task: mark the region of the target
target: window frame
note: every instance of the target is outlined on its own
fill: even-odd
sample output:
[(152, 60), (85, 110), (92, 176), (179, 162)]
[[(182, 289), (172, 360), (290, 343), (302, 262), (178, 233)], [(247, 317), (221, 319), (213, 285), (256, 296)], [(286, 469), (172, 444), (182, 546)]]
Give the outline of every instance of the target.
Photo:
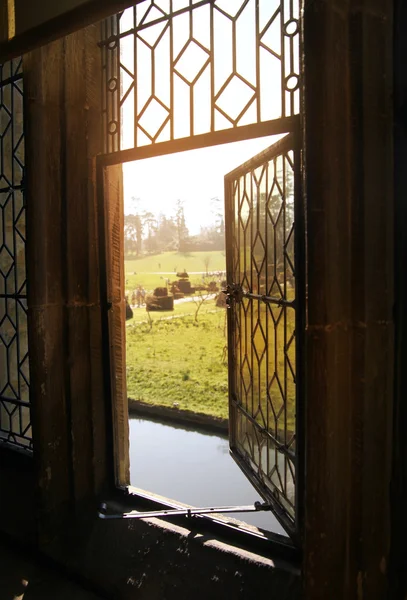
[[(296, 328), (305, 328), (305, 213), (302, 187), (303, 143), (302, 137), (303, 127), (302, 116), (304, 111), (303, 100), (303, 81), (301, 74), (303, 67), (300, 56), (299, 61), (296, 87), (289, 91), (286, 80), (281, 79), (281, 92), (299, 90), (299, 100), (298, 113), (287, 117), (283, 100), (281, 116), (272, 120), (239, 126), (236, 122), (232, 129), (214, 130), (212, 122), (210, 132), (196, 135), (191, 131), (189, 137), (172, 139), (159, 142), (154, 139), (151, 144), (121, 150), (121, 143), (114, 145), (108, 134), (115, 135), (120, 131), (121, 105), (117, 92), (120, 88), (120, 39), (131, 33), (136, 34), (135, 30), (121, 32), (119, 25), (120, 14), (112, 14), (102, 31), (102, 38), (99, 44), (102, 57), (102, 85), (103, 103), (102, 135), (105, 153), (96, 157), (96, 167), (100, 268), (100, 281), (102, 316), (103, 355), (106, 397), (106, 412), (109, 431), (108, 438), (112, 448), (117, 447), (118, 441), (123, 450), (124, 445), (120, 439), (120, 423), (123, 419), (123, 405), (115, 414), (115, 401), (112, 395), (115, 377), (111, 371), (112, 361), (110, 324), (112, 303), (109, 297), (109, 283), (106, 279), (109, 259), (104, 236), (108, 227), (103, 213), (106, 209), (103, 186), (107, 168), (136, 160), (244, 140), (280, 134), (292, 134), (295, 140), (298, 165), (295, 176), (295, 183), (301, 206), (297, 216), (302, 234), (295, 236), (295, 253), (301, 252), (301, 266), (297, 284), (300, 309), (296, 311)], [(288, 528), (284, 519), (279, 519), (290, 536), (290, 544), (298, 551), (302, 544), (303, 530), (305, 463), (304, 407), (305, 387), (304, 371), (305, 367), (305, 335), (302, 335), (302, 352), (297, 371), (298, 384), (296, 397), (297, 444), (299, 449), (296, 458), (296, 503), (295, 528)], [(125, 464), (125, 458), (114, 454), (112, 460), (116, 466), (110, 478), (119, 489), (126, 491), (128, 483), (123, 476), (123, 469), (116, 467)], [(303, 28), (302, 1), (299, 0), (299, 14), (294, 18), (293, 7), (289, 8), (292, 19), (297, 21), (297, 29), (292, 35), (298, 35), (299, 53), (303, 41), (302, 34)], [(290, 39), (290, 52), (295, 54), (291, 34), (284, 32)], [(108, 124), (116, 124), (114, 131), (109, 131)], [(107, 47), (114, 51), (108, 60)], [(295, 112), (292, 96), (290, 111)], [(285, 49), (280, 58), (284, 62)], [(145, 0), (132, 3), (132, 7)], [(291, 64), (292, 75), (296, 70)], [(109, 100), (109, 91), (114, 93)], [(280, 6), (280, 10), (284, 16), (284, 9)], [(236, 75), (236, 64), (232, 70)], [(135, 132), (138, 127), (135, 120)], [(113, 121), (108, 121), (109, 114)], [(154, 502), (154, 493), (151, 498)]]
[[(270, 491), (264, 489), (264, 485), (234, 446), (236, 431), (229, 438), (231, 455), (256, 490), (272, 504), (274, 515), (295, 542), (300, 545), (302, 533), (303, 495), (302, 483), (304, 475), (303, 457), (304, 453), (303, 441), (304, 423), (303, 419), (304, 403), (305, 327), (305, 271), (306, 259), (304, 205), (301, 182), (301, 137), (299, 129), (289, 133), (259, 154), (253, 157), (230, 173), (225, 176), (225, 201), (230, 193), (226, 188), (231, 185), (237, 172), (246, 172), (247, 167), (252, 170), (252, 163), (256, 163), (260, 166), (269, 159), (264, 157), (271, 154), (277, 157), (290, 150), (293, 150), (294, 216), (294, 258), (295, 280), (295, 383), (296, 387), (295, 402), (295, 437), (296, 443), (294, 460), (295, 470), (295, 500), (294, 523), (288, 513)], [(235, 396), (233, 401), (229, 398), (230, 421), (237, 405), (233, 343), (235, 324), (229, 317), (228, 322), (229, 389), (229, 395)], [(231, 213), (226, 219), (226, 238), (232, 239), (235, 234), (235, 216)], [(229, 248), (227, 252), (228, 266), (228, 277), (233, 277), (233, 253)], [(227, 285), (234, 285), (234, 281), (230, 280)], [(230, 308), (234, 310), (235, 300)]]
[[(112, 466), (110, 480), (112, 484), (112, 497), (123, 506), (136, 508), (140, 503), (146, 508), (153, 510), (176, 508), (180, 506), (169, 501), (164, 502), (151, 492), (140, 492), (123, 479), (119, 465), (125, 463), (126, 457), (117, 456), (117, 440), (121, 438), (119, 433), (122, 411), (121, 406), (119, 419), (115, 412), (117, 408), (113, 392), (112, 353), (110, 315), (112, 304), (109, 298), (109, 254), (106, 234), (108, 227), (106, 219), (106, 200), (105, 193), (106, 170), (127, 162), (189, 150), (284, 133), (293, 134), (298, 148), (298, 159), (301, 159), (301, 122), (300, 115), (289, 119), (293, 128), (287, 131), (282, 123), (278, 120), (199, 136), (185, 138), (176, 142), (169, 142), (101, 155), (96, 157), (96, 173), (99, 240), (100, 282), (102, 317), (103, 357), (106, 411), (108, 427), (108, 443), (112, 450)], [(229, 537), (240, 546), (280, 555), (294, 561), (298, 561), (301, 551), (302, 527), (296, 532), (286, 530), (290, 537), (286, 538), (278, 534), (260, 535), (249, 530), (228, 524), (210, 515), (200, 515), (198, 518), (204, 530), (213, 528), (220, 537)], [(303, 476), (304, 453), (300, 451), (298, 459), (298, 486), (302, 486)], [(302, 199), (301, 170), (300, 165), (296, 172), (296, 183)], [(303, 501), (297, 502), (298, 524), (302, 524)], [(297, 235), (295, 245), (303, 244), (304, 238)], [(304, 311), (298, 310), (300, 322), (303, 322)], [(303, 443), (301, 433), (297, 439), (299, 445)], [(303, 498), (303, 487), (297, 489), (302, 489), (298, 497)], [(120, 447), (123, 452), (125, 444), (121, 443)], [(186, 517), (180, 517), (185, 524)]]
[[(3, 206), (9, 203), (12, 207), (11, 214), (13, 235), (11, 268), (6, 276), (1, 273), (0, 277), (4, 278), (4, 293), (0, 293), (0, 298), (4, 301), (5, 311), (0, 320), (8, 318), (7, 301), (15, 301), (15, 313), (12, 325), (15, 331), (15, 339), (10, 342), (16, 345), (16, 373), (18, 377), (17, 391), (15, 398), (0, 397), (0, 411), (5, 410), (3, 403), (13, 406), (13, 414), (9, 416), (11, 429), (0, 429), (0, 448), (7, 448), (31, 456), (33, 451), (32, 414), (33, 410), (30, 389), (30, 352), (28, 312), (29, 293), (27, 255), (27, 196), (26, 191), (25, 106), (23, 56), (0, 63), (0, 69), (9, 71), (5, 78), (0, 78), (0, 95), (2, 99), (6, 89), (10, 92), (9, 106), (5, 105), (2, 109), (8, 112), (10, 119), (3, 132), (0, 147), (0, 158), (6, 132), (11, 131), (7, 155), (0, 168), (0, 193), (9, 196)], [(24, 359), (20, 362), (21, 338), (19, 308), (23, 309), (25, 314), (24, 323), (26, 331), (26, 350)], [(20, 262), (16, 240), (18, 238), (23, 241), (24, 267), (24, 282), (18, 284), (18, 270)], [(14, 93), (15, 87), (21, 96), (20, 116), (15, 108), (15, 100)], [(10, 276), (14, 281), (14, 289), (13, 293), (8, 293), (6, 281), (14, 268), (14, 274)], [(5, 248), (11, 257), (6, 231), (3, 231), (1, 248)], [(12, 418), (16, 412), (20, 425), (20, 433), (13, 430)], [(27, 387), (27, 399), (23, 400), (20, 391), (20, 383), (23, 379)], [(22, 215), (24, 220), (24, 237), (16, 224)], [(15, 135), (16, 121), (16, 115), (21, 118), (19, 135)], [(21, 170), (21, 179), (17, 184), (18, 176), (15, 163), (19, 163)], [(21, 208), (16, 208), (16, 195), (21, 195)], [(28, 371), (28, 378), (22, 370), (22, 366), (25, 361)], [(29, 425), (22, 426), (24, 411)], [(9, 162), (10, 174), (6, 173), (5, 165)], [(22, 145), (23, 156), (17, 156)], [(7, 371), (11, 361), (6, 359)], [(11, 384), (9, 380), (4, 390)], [(31, 436), (26, 435), (31, 429)], [(5, 345), (2, 339), (0, 345)], [(7, 225), (6, 218), (3, 225)], [(5, 216), (2, 209), (1, 214)]]

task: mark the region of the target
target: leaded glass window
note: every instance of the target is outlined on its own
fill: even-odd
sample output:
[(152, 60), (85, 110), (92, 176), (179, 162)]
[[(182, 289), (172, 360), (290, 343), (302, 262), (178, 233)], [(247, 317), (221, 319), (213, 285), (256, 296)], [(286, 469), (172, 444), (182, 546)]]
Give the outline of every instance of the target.
[(0, 443), (8, 443), (15, 447), (30, 449), (32, 444), (29, 395), (29, 372), (27, 318), (27, 302), (25, 244), (26, 236), (24, 180), (24, 144), (22, 59), (15, 59), (0, 66)]
[[(292, 537), (298, 541), (301, 536), (301, 479), (303, 475), (302, 425), (305, 300), (305, 229), (301, 191), (300, 52), (300, 0), (145, 0), (104, 22), (102, 26), (103, 122), (106, 155), (100, 159), (102, 168), (128, 161), (190, 149), (276, 134), (281, 135), (282, 139), (225, 176), (225, 202), (227, 262), (229, 405), (229, 436), (231, 453), (245, 474)], [(116, 377), (113, 355), (119, 336), (119, 324), (110, 334), (112, 351), (110, 358), (112, 377)], [(118, 209), (117, 204), (111, 203), (104, 212)], [(105, 297), (113, 319), (111, 300)], [(124, 290), (118, 290), (118, 298), (124, 298)]]
[(229, 314), (229, 363), (230, 439), (232, 454), (260, 493), (273, 504), (279, 518), (290, 532), (296, 533), (298, 505), (296, 498), (297, 430), (296, 416), (301, 390), (296, 390), (299, 381), (303, 336), (302, 316), (303, 311), (302, 290), (298, 290), (298, 274), (300, 281), (303, 268), (303, 254), (300, 240), (296, 240), (296, 229), (301, 237), (301, 205), (298, 192), (298, 146), (294, 135), (287, 135), (283, 139), (239, 167), (225, 177), (226, 228)]
[[(104, 135), (107, 153), (250, 125), (291, 118), (299, 113), (300, 102), (299, 27), (299, 2), (291, 0), (146, 0), (105, 21), (102, 28), (104, 111)], [(123, 116), (127, 122), (123, 128)]]

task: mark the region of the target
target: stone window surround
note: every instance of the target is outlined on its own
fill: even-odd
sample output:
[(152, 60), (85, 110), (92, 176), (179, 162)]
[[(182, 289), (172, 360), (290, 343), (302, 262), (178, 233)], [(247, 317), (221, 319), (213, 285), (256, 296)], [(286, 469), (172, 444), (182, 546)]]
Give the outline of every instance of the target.
[[(352, 12), (353, 29), (349, 27), (350, 14), (320, 1), (309, 4), (305, 17), (305, 56), (313, 56), (312, 62), (306, 60), (308, 90), (319, 89), (323, 103), (306, 91), (307, 133), (313, 121), (317, 126), (306, 137), (308, 174), (307, 193), (309, 199), (310, 255), (309, 292), (319, 310), (310, 315), (309, 365), (319, 365), (319, 370), (310, 371), (308, 390), (308, 433), (307, 460), (312, 467), (307, 477), (307, 526), (304, 551), (305, 586), (312, 590), (322, 590), (330, 583), (338, 598), (356, 585), (360, 560), (369, 573), (363, 584), (377, 590), (383, 589), (385, 569), (382, 559), (388, 552), (388, 495), (392, 389), (392, 226), (390, 181), (392, 177), (391, 164), (391, 118), (388, 93), (383, 88), (383, 74), (389, 71), (391, 29), (385, 8), (364, 6)], [(66, 395), (50, 393), (42, 397), (43, 419), (38, 409), (36, 417), (40, 446), (51, 439), (62, 452), (62, 459), (39, 448), (36, 457), (36, 476), (33, 482), (27, 473), (26, 498), (32, 498), (28, 490), (39, 481), (42, 512), (40, 531), (43, 548), (49, 544), (61, 515), (60, 508), (68, 497), (81, 504), (89, 479), (83, 472), (93, 473), (92, 485), (104, 481), (103, 471), (109, 459), (102, 451), (92, 468), (82, 462), (76, 470), (74, 449), (78, 436), (68, 451), (62, 438), (53, 437), (50, 423), (61, 424), (61, 417), (46, 402), (47, 397), (58, 397), (66, 418)], [(356, 309), (344, 292), (343, 282), (351, 281), (351, 264), (358, 272), (355, 294), (365, 302), (363, 310), (370, 316), (365, 328), (354, 333), (353, 340), (365, 357), (365, 377), (359, 389), (347, 387), (355, 373), (343, 350), (348, 335), (338, 325), (357, 322)], [(351, 192), (345, 196), (354, 235), (362, 223), (364, 234), (360, 241), (370, 250), (365, 264), (354, 264), (351, 238), (336, 207), (343, 206), (344, 190), (353, 190), (377, 209), (367, 215), (364, 204), (353, 203)], [(40, 315), (39, 304), (34, 310), (37, 326), (42, 326), (42, 338), (49, 344), (49, 330), (59, 323), (63, 310), (50, 302), (48, 313)], [(339, 568), (334, 584), (332, 567), (341, 563), (340, 550), (347, 542), (358, 548), (358, 556), (348, 556), (350, 575), (345, 580)], [(351, 157), (358, 148), (359, 165), (379, 165), (370, 181), (352, 177)], [(377, 524), (373, 532), (358, 517), (358, 503), (352, 501), (361, 497), (364, 480), (375, 487), (368, 496), (363, 496), (363, 511)], [(373, 276), (375, 262), (371, 249), (385, 257), (380, 262), (384, 291), (379, 297), (374, 293)], [(380, 374), (373, 387), (371, 366), (377, 345), (388, 350), (376, 366)], [(359, 131), (348, 128), (350, 113), (357, 106), (364, 118), (358, 122), (366, 137), (362, 138)], [(103, 437), (103, 410), (93, 408), (96, 441)], [(343, 430), (329, 426), (340, 418), (355, 444), (343, 451)], [(350, 61), (342, 53), (350, 41), (360, 50), (359, 61)], [(327, 477), (324, 461), (329, 461), (331, 471), (343, 473), (340, 488)], [(80, 406), (70, 406), (70, 420), (76, 423), (75, 432), (81, 432)], [(340, 374), (339, 385), (327, 388), (322, 373)], [(364, 80), (360, 73), (369, 73), (369, 96), (375, 102), (363, 103)], [(49, 371), (47, 382), (53, 391), (61, 392), (55, 371)], [(353, 428), (363, 415), (363, 448), (357, 445), (359, 431)], [(59, 336), (48, 350), (55, 350), (64, 337), (57, 325), (54, 330)], [(63, 484), (62, 465), (68, 466), (70, 485)], [(356, 42), (362, 33), (367, 38), (362, 52)], [(61, 369), (58, 353), (53, 352), (54, 368)], [(28, 530), (32, 510), (22, 514)], [(335, 31), (335, 36), (319, 36), (316, 31)], [(87, 330), (99, 320), (88, 315)], [(332, 94), (332, 63), (335, 67), (335, 88)], [(50, 233), (50, 244), (58, 248), (57, 238)], [(11, 491), (0, 502), (10, 505)], [(319, 413), (315, 410), (321, 397), (325, 399)], [(7, 477), (7, 468), (2, 464), (1, 477)], [(380, 32), (381, 37), (367, 35), (371, 31)], [(341, 262), (336, 261), (338, 247), (341, 251)], [(44, 357), (44, 342), (37, 347)], [(372, 403), (378, 410), (364, 411)], [(351, 522), (342, 519), (343, 514), (351, 515)], [(8, 526), (17, 532), (16, 521)], [(369, 473), (380, 473), (382, 477), (370, 477)], [(366, 140), (362, 149), (359, 145), (361, 138)], [(356, 468), (352, 475), (349, 464)], [(335, 262), (337, 269), (328, 269)], [(94, 377), (94, 387), (100, 378)], [(317, 128), (322, 121), (326, 127)]]

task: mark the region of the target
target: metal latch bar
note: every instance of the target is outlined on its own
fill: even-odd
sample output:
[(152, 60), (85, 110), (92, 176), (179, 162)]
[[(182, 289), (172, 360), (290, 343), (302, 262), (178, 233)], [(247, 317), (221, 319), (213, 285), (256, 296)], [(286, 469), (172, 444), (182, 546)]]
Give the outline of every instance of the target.
[(237, 283), (231, 283), (233, 284), (228, 284), (225, 290), (220, 291), (226, 295), (226, 304), (230, 305), (231, 298), (238, 302), (241, 302), (243, 298), (255, 300), (259, 300), (265, 303), (276, 305), (280, 307), (288, 307), (295, 308), (296, 304), (296, 300), (288, 300), (284, 298), (257, 294), (251, 292), (245, 291), (241, 285)]
[(214, 513), (243, 513), (247, 512), (272, 511), (271, 504), (263, 503), (257, 501), (252, 505), (194, 508), (165, 509), (165, 510), (141, 512), (133, 511), (122, 513), (108, 513), (108, 507), (106, 503), (101, 503), (98, 514), (99, 518), (104, 519), (138, 519), (158, 517), (184, 516), (189, 517), (209, 514)]

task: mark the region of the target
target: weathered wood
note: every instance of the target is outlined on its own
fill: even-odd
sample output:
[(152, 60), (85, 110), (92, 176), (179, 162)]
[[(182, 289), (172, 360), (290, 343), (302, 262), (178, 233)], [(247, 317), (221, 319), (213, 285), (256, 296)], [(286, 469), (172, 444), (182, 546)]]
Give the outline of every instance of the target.
[(26, 136), (27, 238), (27, 261), (29, 346), (31, 381), (30, 394), (32, 406), (33, 440), (37, 470), (39, 493), (40, 528), (42, 536), (56, 529), (56, 522), (66, 517), (61, 507), (68, 505), (70, 494), (69, 444), (67, 437), (68, 414), (65, 381), (65, 358), (62, 351), (66, 342), (64, 322), (63, 291), (63, 247), (61, 241), (63, 237), (62, 179), (63, 165), (61, 151), (61, 120), (63, 113), (63, 98), (60, 92), (62, 82), (64, 41), (59, 41), (25, 57), (24, 65)]
[[(73, 482), (75, 499), (91, 498), (94, 491), (94, 467), (93, 402), (99, 403), (98, 410), (103, 413), (103, 396), (92, 397), (91, 361), (96, 359), (91, 355), (92, 335), (99, 335), (90, 325), (90, 311), (95, 308), (100, 310), (97, 262), (97, 255), (95, 251), (95, 222), (94, 186), (90, 184), (95, 174), (91, 158), (101, 150), (100, 124), (97, 117), (100, 113), (100, 52), (97, 46), (98, 31), (95, 25), (65, 38), (65, 71), (64, 82), (66, 142), (65, 153), (66, 193), (65, 211), (66, 235), (66, 278), (65, 283), (69, 364), (69, 384), (72, 437)], [(103, 449), (99, 448), (102, 457)]]
[[(390, 543), (390, 518), (389, 489), (390, 485), (394, 381), (393, 377), (394, 349), (393, 305), (394, 301), (394, 220), (392, 98), (392, 2), (375, 0), (366, 3), (365, 11), (354, 17), (353, 56), (357, 45), (361, 56), (356, 77), (359, 81), (356, 93), (359, 110), (363, 112), (362, 125), (356, 142), (364, 141), (360, 150), (363, 157), (363, 178), (354, 162), (354, 181), (360, 183), (353, 193), (364, 200), (359, 212), (361, 224), (354, 233), (353, 240), (363, 232), (363, 243), (360, 254), (363, 259), (363, 287), (358, 289), (353, 285), (353, 303), (354, 307), (364, 299), (364, 321), (361, 327), (364, 334), (364, 364), (358, 368), (358, 347), (354, 349), (352, 357), (353, 376), (364, 388), (361, 416), (363, 427), (361, 502), (362, 522), (357, 534), (361, 540), (362, 556), (359, 565), (362, 592), (365, 598), (383, 597), (388, 585), (388, 566)], [(353, 281), (361, 280), (358, 266), (352, 259)], [(354, 407), (361, 395), (356, 388), (353, 401)], [(359, 315), (355, 308), (355, 320), (359, 323)]]
[(110, 368), (110, 376), (112, 400), (113, 438), (114, 447), (116, 484), (121, 485), (129, 485), (129, 437), (128, 406), (126, 382), (125, 312), (125, 298), (124, 249), (124, 210), (123, 203), (122, 170), (121, 164), (103, 169), (103, 190), (106, 221), (106, 245), (107, 301), (110, 307), (108, 313)]
[(0, 0), (0, 43), (6, 43), (8, 40), (8, 0)]
[[(27, 137), (27, 211), (28, 229), (27, 252), (28, 258), (30, 359), (32, 370), (33, 424), (40, 492), (40, 505), (43, 511), (40, 528), (55, 514), (61, 519), (71, 518), (73, 506), (80, 502), (93, 502), (95, 495), (108, 486), (105, 408), (105, 395), (102, 383), (102, 344), (96, 220), (96, 173), (94, 157), (101, 150), (100, 117), (100, 54), (97, 44), (97, 27), (93, 26), (25, 56), (24, 61)], [(53, 531), (58, 531), (57, 524), (52, 524)]]
[(389, 501), (392, 394), (393, 325), (392, 320), (392, 247), (391, 90), (389, 86), (391, 66), (391, 2), (358, 2), (305, 2), (304, 22), (305, 48), (306, 155), (308, 230), (307, 425), (304, 579), (306, 597), (352, 600), (383, 598), (387, 587), (386, 570), (389, 548)]
[[(56, 2), (52, 0), (42, 0), (40, 4), (31, 0), (16, 0), (16, 36), (6, 42), (7, 37), (0, 37), (0, 63), (49, 43), (89, 25), (97, 23), (101, 20), (143, 0), (60, 0)], [(8, 0), (0, 0), (2, 3)]]
[(396, 0), (394, 4), (394, 136), (395, 234), (395, 302), (394, 310), (395, 318), (395, 396), (394, 419), (393, 468), (391, 491), (392, 520), (390, 566), (390, 592), (389, 597), (393, 600), (405, 600), (407, 593), (407, 554), (404, 549), (407, 536), (407, 442), (406, 430), (407, 416), (407, 379), (406, 375), (407, 353), (407, 218), (407, 180), (406, 175), (407, 153), (407, 41), (406, 33), (407, 21), (407, 3), (403, 0)]

